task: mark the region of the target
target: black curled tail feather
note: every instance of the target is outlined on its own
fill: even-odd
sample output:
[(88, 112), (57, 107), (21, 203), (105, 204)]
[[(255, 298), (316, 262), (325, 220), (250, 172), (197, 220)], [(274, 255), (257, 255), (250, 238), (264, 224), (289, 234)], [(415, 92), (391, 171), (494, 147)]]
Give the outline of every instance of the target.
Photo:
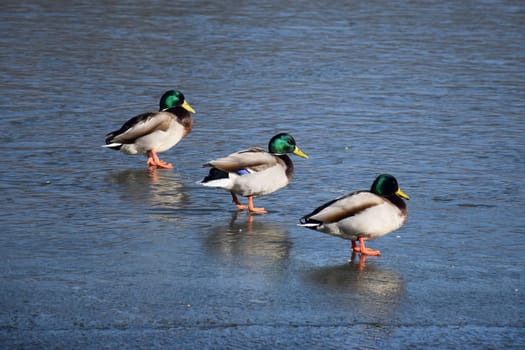
[(308, 216), (304, 216), (299, 220), (300, 222), (300, 224), (307, 224), (308, 222)]
[[(112, 144), (112, 140), (115, 136), (116, 132), (112, 132), (108, 134), (107, 134), (105, 138), (105, 144), (108, 145)], [(115, 150), (120, 150), (122, 146), (122, 144), (120, 143), (116, 143), (110, 146), (104, 146)]]
[(109, 144), (111, 143), (114, 136), (115, 136), (116, 132), (111, 132), (105, 135), (105, 144)]
[(215, 168), (211, 168), (208, 175), (202, 179), (201, 183), (204, 183), (219, 179), (228, 178), (229, 176), (230, 175), (226, 172)]
[(310, 218), (310, 215), (307, 215), (300, 218), (300, 224), (298, 225), (315, 230), (324, 223), (321, 222), (321, 221), (313, 219)]

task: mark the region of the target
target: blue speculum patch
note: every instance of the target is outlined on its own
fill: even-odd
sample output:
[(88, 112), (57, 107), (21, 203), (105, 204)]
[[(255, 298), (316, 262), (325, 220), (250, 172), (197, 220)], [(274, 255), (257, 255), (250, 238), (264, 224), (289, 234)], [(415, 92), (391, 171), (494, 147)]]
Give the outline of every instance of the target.
[(249, 174), (250, 173), (249, 171), (245, 169), (240, 169), (242, 170), (239, 170), (236, 172), (237, 174), (242, 176), (243, 175)]

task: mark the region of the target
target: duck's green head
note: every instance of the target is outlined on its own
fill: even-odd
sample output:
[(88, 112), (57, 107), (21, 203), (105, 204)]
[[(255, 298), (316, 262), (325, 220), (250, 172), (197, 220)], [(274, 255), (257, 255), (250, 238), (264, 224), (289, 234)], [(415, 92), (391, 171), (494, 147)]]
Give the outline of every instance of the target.
[(297, 147), (294, 138), (289, 134), (285, 133), (281, 133), (272, 137), (269, 143), (269, 152), (276, 155), (283, 155), (288, 153), (292, 153), (303, 158), (308, 158), (308, 156), (304, 153)]
[(162, 96), (160, 100), (159, 106), (159, 110), (162, 111), (171, 108), (180, 106), (181, 107), (192, 113), (195, 113), (195, 111), (185, 100), (185, 98), (181, 91), (175, 90), (167, 90)]
[(406, 194), (399, 188), (398, 183), (395, 177), (389, 174), (381, 174), (376, 178), (371, 187), (371, 192), (380, 196), (388, 197), (389, 196), (395, 195), (402, 198), (409, 200), (409, 196)]

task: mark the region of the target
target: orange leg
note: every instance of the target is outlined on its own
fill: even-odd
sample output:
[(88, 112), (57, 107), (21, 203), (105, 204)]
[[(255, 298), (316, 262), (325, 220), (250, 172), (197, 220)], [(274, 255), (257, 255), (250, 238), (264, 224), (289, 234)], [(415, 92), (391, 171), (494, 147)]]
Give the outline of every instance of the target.
[(161, 168), (165, 169), (169, 169), (173, 168), (173, 165), (160, 160), (157, 155), (156, 150), (152, 150), (147, 153), (148, 158), (147, 160), (148, 168), (151, 169)]
[(255, 208), (253, 205), (253, 196), (248, 196), (248, 208), (250, 212), (255, 213), (264, 214), (268, 212), (263, 208)]
[(355, 252), (359, 252), (362, 250), (359, 247), (358, 248), (355, 240), (353, 240), (351, 241), (352, 251)]
[(378, 250), (374, 250), (370, 248), (366, 248), (364, 242), (364, 240), (361, 236), (359, 239), (360, 249), (359, 247), (359, 252), (363, 255), (377, 256), (381, 255), (380, 251)]
[(231, 192), (230, 192), (231, 194), (233, 203), (236, 205), (239, 210), (244, 210), (248, 209), (248, 206), (246, 206), (242, 205), (240, 201), (238, 199), (235, 193)]

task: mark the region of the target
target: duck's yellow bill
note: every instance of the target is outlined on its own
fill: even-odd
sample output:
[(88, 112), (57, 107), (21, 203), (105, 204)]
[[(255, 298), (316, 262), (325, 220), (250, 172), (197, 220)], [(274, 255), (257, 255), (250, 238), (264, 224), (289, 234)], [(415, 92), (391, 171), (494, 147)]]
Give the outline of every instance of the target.
[(183, 108), (192, 113), (196, 113), (196, 112), (185, 100), (182, 105)]
[(399, 197), (409, 200), (410, 200), (410, 197), (406, 194), (399, 188), (398, 189), (395, 194)]
[(308, 158), (308, 155), (303, 152), (296, 146), (293, 152), (293, 154), (294, 154), (303, 158)]

